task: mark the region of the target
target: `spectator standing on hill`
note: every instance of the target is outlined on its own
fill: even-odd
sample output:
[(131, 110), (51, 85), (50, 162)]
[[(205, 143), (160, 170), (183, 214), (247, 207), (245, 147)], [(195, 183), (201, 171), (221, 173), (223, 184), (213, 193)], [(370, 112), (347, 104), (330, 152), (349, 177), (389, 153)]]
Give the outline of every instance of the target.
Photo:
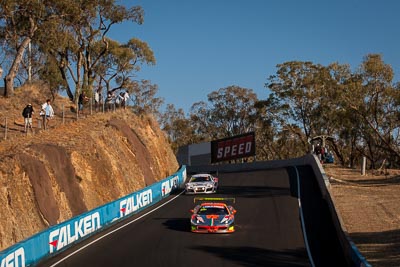
[(107, 96), (105, 101), (107, 108), (108, 111), (111, 111), (112, 106), (113, 96), (111, 92), (109, 92), (111, 91), (107, 92)]
[(95, 111), (97, 112), (99, 107), (100, 101), (100, 97), (99, 90), (96, 90), (94, 94), (94, 99)]
[(325, 161), (326, 151), (325, 147), (321, 147), (321, 160), (320, 158), (321, 162), (322, 163)]
[(104, 100), (101, 92), (99, 92), (99, 105), (100, 111), (101, 109), (104, 113)]
[(122, 105), (125, 110), (126, 108), (126, 106), (129, 100), (129, 95), (128, 91), (125, 91), (123, 95), (123, 100)]
[(118, 109), (122, 103), (123, 99), (122, 92), (118, 94), (115, 101), (117, 106)]
[(88, 101), (88, 97), (86, 95), (84, 91), (79, 95), (78, 104), (79, 108), (78, 113), (79, 114), (83, 113), (84, 103), (86, 103)]
[(24, 132), (27, 133), (29, 129), (30, 128), (33, 133), (32, 122), (32, 115), (34, 112), (32, 105), (29, 103), (23, 110), (22, 115), (24, 118)]
[(53, 108), (50, 103), (51, 102), (49, 98), (48, 100), (47, 98), (46, 103), (42, 104), (41, 109), (40, 115), (42, 116), (43, 122), (43, 126), (45, 130), (48, 129), (49, 125), (50, 118), (51, 119), (52, 119), (54, 115), (54, 111)]
[(321, 154), (322, 150), (320, 144), (318, 143), (315, 149), (315, 153), (318, 157), (321, 162)]

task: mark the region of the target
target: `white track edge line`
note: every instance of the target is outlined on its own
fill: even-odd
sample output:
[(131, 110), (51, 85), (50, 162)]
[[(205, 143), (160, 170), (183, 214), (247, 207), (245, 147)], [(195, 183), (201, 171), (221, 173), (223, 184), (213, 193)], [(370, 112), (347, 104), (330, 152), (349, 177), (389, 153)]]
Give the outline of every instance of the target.
[(305, 226), (304, 217), (302, 209), (301, 201), (301, 197), (300, 182), (299, 173), (296, 166), (295, 168), (297, 180), (298, 198), (298, 202), (300, 213), (301, 222), (302, 226), (303, 235), (305, 240), (305, 244), (308, 256), (311, 263), (312, 267), (316, 267), (315, 266), (311, 252), (308, 242), (307, 234), (306, 231)]
[(140, 219), (157, 210), (175, 199), (184, 193), (185, 192), (184, 190), (176, 196), (157, 207), (149, 211), (135, 219), (131, 221), (130, 221), (123, 225), (99, 237), (87, 244), (69, 254), (55, 263), (48, 267), (52, 267), (56, 266), (65, 260), (79, 252), (91, 245), (104, 238), (123, 228)]

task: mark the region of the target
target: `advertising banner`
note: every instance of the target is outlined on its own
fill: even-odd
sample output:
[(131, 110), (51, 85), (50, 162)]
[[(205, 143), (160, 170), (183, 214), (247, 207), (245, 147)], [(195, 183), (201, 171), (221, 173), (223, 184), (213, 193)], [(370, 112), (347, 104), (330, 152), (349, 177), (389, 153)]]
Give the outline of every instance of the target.
[(224, 161), (232, 160), (246, 157), (255, 156), (255, 134), (256, 133), (252, 132), (244, 134), (235, 136), (227, 138), (211, 141), (211, 162), (214, 163)]
[(45, 230), (16, 244), (5, 250), (0, 252), (0, 267), (19, 267), (32, 266), (41, 260), (52, 256), (83, 240), (89, 236), (102, 230), (110, 226), (115, 222), (120, 221), (151, 206), (169, 195), (174, 190), (179, 188), (184, 182), (186, 178), (186, 167), (182, 166), (175, 174), (166, 178), (143, 189), (89, 211)]

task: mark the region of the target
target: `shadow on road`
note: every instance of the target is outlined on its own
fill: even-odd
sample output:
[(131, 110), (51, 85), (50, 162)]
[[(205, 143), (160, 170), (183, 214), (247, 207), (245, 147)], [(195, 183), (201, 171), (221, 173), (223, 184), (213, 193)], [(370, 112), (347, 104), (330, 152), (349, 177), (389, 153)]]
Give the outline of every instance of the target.
[(197, 250), (201, 250), (208, 253), (213, 254), (226, 260), (231, 261), (238, 265), (251, 267), (256, 266), (290, 267), (310, 266), (307, 258), (307, 254), (304, 249), (276, 251), (272, 250), (262, 249), (254, 247), (227, 247), (205, 246), (195, 246), (190, 249)]
[(258, 186), (221, 186), (218, 190), (218, 194), (237, 196), (239, 196), (245, 198), (260, 198), (276, 196), (289, 196), (290, 194), (290, 188), (280, 187)]
[(187, 218), (171, 218), (165, 221), (163, 224), (168, 229), (176, 231), (185, 232), (190, 232), (190, 219), (189, 214)]

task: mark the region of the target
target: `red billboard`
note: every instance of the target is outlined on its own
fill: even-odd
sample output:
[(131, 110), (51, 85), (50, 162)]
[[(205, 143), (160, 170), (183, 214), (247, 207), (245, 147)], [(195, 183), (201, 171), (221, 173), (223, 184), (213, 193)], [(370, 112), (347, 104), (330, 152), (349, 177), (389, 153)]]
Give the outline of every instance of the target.
[(227, 138), (211, 141), (211, 162), (213, 163), (230, 160), (253, 156), (255, 155), (255, 136), (254, 132), (250, 132), (252, 133), (248, 133)]

